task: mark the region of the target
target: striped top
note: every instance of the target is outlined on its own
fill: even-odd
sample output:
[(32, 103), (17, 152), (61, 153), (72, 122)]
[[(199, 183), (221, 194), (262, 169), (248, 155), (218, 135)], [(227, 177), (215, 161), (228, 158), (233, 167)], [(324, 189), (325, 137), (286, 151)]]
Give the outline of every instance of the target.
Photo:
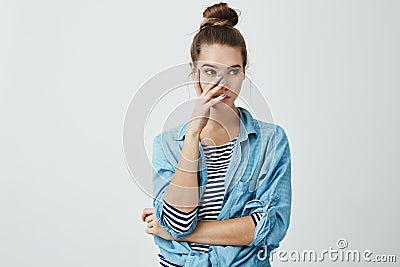
[[(221, 210), (225, 189), (224, 183), (225, 181), (225, 175), (227, 171), (235, 144), (236, 144), (237, 137), (225, 144), (220, 146), (211, 146), (202, 144), (207, 168), (208, 177), (205, 190), (198, 207), (198, 221), (205, 221), (216, 220)], [(209, 245), (203, 244), (199, 244), (188, 242), (189, 246), (193, 249), (199, 251), (208, 252)]]
[[(197, 212), (197, 221), (215, 221), (220, 213), (224, 196), (225, 190), (224, 182), (226, 173), (230, 164), (230, 160), (238, 137), (225, 144), (218, 146), (212, 146), (201, 144), (203, 148), (207, 167), (208, 177), (205, 190), (198, 207), (188, 212), (183, 212), (177, 209), (164, 200), (162, 216), (166, 224), (173, 230), (179, 233), (188, 231), (193, 223)], [(194, 250), (204, 252), (209, 252), (209, 245), (205, 244), (200, 244), (192, 242), (188, 242), (189, 246)], [(161, 266), (179, 266), (169, 261), (159, 254), (160, 262)], [(254, 213), (251, 215), (256, 226), (263, 214), (261, 213)]]

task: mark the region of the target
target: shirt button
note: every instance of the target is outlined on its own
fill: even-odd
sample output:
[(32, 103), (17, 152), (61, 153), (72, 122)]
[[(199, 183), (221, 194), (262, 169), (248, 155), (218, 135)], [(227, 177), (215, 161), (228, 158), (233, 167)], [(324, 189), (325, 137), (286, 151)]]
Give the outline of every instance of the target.
[(209, 248), (209, 252), (210, 252), (214, 249), (211, 248)]
[(195, 254), (195, 252), (190, 252), (190, 256), (194, 256)]

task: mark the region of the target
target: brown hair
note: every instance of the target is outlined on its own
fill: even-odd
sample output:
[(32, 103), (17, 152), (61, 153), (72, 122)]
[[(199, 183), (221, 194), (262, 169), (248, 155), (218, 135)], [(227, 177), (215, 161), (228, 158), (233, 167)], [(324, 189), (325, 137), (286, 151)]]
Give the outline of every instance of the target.
[(245, 68), (247, 64), (247, 51), (245, 41), (240, 31), (233, 27), (238, 23), (239, 14), (225, 3), (222, 2), (208, 7), (204, 10), (203, 15), (204, 19), (200, 26), (198, 33), (194, 36), (190, 50), (191, 58), (195, 65), (199, 57), (201, 51), (201, 47), (204, 43), (205, 45), (218, 44), (227, 45), (233, 47), (237, 47), (240, 49), (242, 57), (243, 68)]

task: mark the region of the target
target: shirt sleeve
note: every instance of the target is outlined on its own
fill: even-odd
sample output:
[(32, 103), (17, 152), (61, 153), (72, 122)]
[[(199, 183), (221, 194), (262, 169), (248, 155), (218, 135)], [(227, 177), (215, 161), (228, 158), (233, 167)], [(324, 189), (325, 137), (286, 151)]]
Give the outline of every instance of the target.
[(193, 211), (185, 212), (181, 211), (170, 205), (164, 198), (163, 203), (162, 218), (170, 228), (174, 231), (178, 233), (184, 233), (188, 231), (193, 223), (198, 209), (197, 207), (192, 210)]
[[(193, 232), (197, 224), (197, 212), (190, 213), (185, 215), (186, 219), (181, 221), (183, 222), (180, 228), (174, 227), (174, 222), (180, 222), (175, 219), (179, 217), (178, 213), (175, 213), (176, 216), (165, 216), (164, 200), (165, 192), (171, 181), (176, 169), (178, 159), (172, 155), (169, 149), (170, 144), (163, 137), (162, 139), (162, 133), (156, 136), (153, 140), (152, 151), (152, 179), (154, 212), (162, 228), (166, 230), (170, 235), (176, 239), (181, 239)], [(170, 211), (174, 211), (171, 208)]]
[(280, 242), (282, 241), (287, 232), (290, 220), (291, 204), (291, 164), (289, 143), (286, 135), (284, 131), (280, 126), (276, 125), (275, 132), (272, 140), (274, 143), (269, 147), (274, 147), (266, 151), (257, 186), (254, 199), (247, 202), (242, 212), (242, 216), (251, 215), (256, 224), (253, 241), (247, 246), (269, 246), (273, 249), (278, 247)]
[(250, 215), (255, 225), (256, 227), (258, 223), (264, 214), (263, 212), (255, 212)]

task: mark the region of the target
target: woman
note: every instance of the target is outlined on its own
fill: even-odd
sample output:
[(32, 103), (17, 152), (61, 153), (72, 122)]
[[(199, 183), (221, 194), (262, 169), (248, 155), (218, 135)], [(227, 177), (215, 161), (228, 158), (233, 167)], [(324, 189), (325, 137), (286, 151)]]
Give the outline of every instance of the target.
[(277, 248), (287, 232), (290, 220), (291, 198), (291, 169), (289, 144), (285, 132), (280, 126), (257, 120), (244, 108), (235, 106), (245, 75), (245, 69), (247, 62), (247, 52), (244, 38), (234, 26), (238, 23), (238, 14), (225, 3), (220, 3), (208, 7), (203, 13), (204, 20), (193, 40), (191, 48), (191, 67), (197, 97), (190, 120), (186, 123), (157, 135), (153, 142), (153, 170), (154, 208), (145, 208), (141, 219), (147, 223), (146, 233), (153, 235), (155, 242), (160, 249), (160, 266), (270, 266), (269, 257), (271, 250)]

